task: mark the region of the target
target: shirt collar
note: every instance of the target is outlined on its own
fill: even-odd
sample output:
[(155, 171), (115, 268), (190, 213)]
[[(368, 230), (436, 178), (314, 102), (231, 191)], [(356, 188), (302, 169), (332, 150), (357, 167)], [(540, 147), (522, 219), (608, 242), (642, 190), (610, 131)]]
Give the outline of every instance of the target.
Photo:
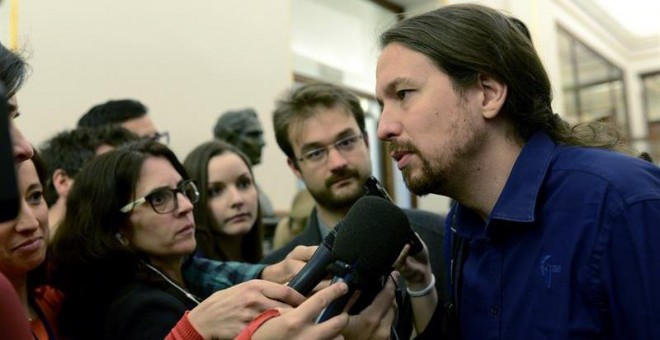
[[(527, 223), (535, 221), (535, 209), (539, 192), (549, 167), (556, 145), (545, 133), (537, 132), (527, 141), (515, 163), (504, 187), (488, 219), (488, 223), (493, 220), (501, 220)], [(460, 204), (455, 205), (447, 219), (451, 224), (451, 228), (463, 236), (468, 238), (485, 237), (485, 230), (486, 224), (475, 212)]]
[(322, 221), (317, 212), (316, 207), (314, 208), (315, 212), (314, 216), (315, 216), (320, 234), (323, 240), (327, 235), (331, 229), (327, 224)]
[(534, 216), (538, 195), (549, 167), (550, 162), (557, 145), (544, 133), (538, 132), (531, 137), (523, 148), (515, 163), (503, 190), (498, 199), (489, 218), (519, 222), (533, 222), (536, 216)]

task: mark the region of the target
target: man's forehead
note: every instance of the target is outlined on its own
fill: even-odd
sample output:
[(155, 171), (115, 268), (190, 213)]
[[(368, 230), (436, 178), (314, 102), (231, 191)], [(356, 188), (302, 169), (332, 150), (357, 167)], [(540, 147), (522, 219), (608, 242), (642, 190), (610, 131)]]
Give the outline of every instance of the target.
[(339, 108), (324, 108), (317, 109), (315, 114), (292, 122), (289, 128), (289, 135), (294, 146), (304, 146), (302, 145), (318, 142), (327, 142), (331, 141), (348, 130), (354, 130), (359, 133), (359, 127), (354, 117), (347, 109)]
[(143, 116), (128, 120), (122, 123), (121, 126), (136, 134), (141, 137), (153, 137), (157, 131), (154, 124), (148, 115)]

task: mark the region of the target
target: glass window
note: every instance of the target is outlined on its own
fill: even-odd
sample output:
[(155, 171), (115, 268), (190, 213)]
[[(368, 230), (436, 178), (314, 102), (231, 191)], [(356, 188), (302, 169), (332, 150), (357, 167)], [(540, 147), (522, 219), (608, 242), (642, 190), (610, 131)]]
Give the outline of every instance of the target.
[(647, 149), (657, 164), (660, 164), (660, 71), (643, 75), (641, 77), (643, 90), (644, 108), (648, 123), (648, 138), (644, 141), (647, 145)]
[(648, 121), (651, 122), (660, 122), (660, 72), (651, 74), (642, 75), (642, 82), (644, 97), (644, 107)]
[(611, 63), (562, 28), (558, 28), (558, 32), (562, 82), (562, 91), (564, 95), (564, 112), (568, 121), (572, 123), (579, 123), (597, 121), (605, 121), (614, 123), (623, 136), (628, 136), (628, 124), (625, 94), (625, 87), (622, 70)]

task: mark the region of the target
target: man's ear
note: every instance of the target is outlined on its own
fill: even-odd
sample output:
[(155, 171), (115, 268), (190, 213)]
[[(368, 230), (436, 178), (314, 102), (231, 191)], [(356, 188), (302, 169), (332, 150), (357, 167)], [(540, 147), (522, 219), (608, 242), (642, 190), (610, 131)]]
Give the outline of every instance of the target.
[(53, 172), (52, 179), (53, 185), (59, 197), (67, 197), (73, 183), (73, 179), (62, 169), (58, 169)]
[(487, 119), (491, 119), (495, 118), (503, 106), (507, 97), (507, 92), (508, 88), (506, 84), (488, 75), (480, 74), (479, 77), (479, 84), (483, 94), (483, 99), (481, 103), (482, 115)]
[(292, 158), (287, 158), (287, 164), (297, 178), (301, 179), (301, 173), (295, 160), (290, 159)]

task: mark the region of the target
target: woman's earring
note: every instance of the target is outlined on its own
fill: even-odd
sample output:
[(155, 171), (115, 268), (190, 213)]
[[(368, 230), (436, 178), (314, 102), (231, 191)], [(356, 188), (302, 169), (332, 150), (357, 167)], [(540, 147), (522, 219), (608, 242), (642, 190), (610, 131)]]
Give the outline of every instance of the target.
[(127, 246), (129, 244), (128, 240), (123, 237), (124, 236), (119, 233), (116, 233), (115, 236), (120, 243), (125, 246)]

